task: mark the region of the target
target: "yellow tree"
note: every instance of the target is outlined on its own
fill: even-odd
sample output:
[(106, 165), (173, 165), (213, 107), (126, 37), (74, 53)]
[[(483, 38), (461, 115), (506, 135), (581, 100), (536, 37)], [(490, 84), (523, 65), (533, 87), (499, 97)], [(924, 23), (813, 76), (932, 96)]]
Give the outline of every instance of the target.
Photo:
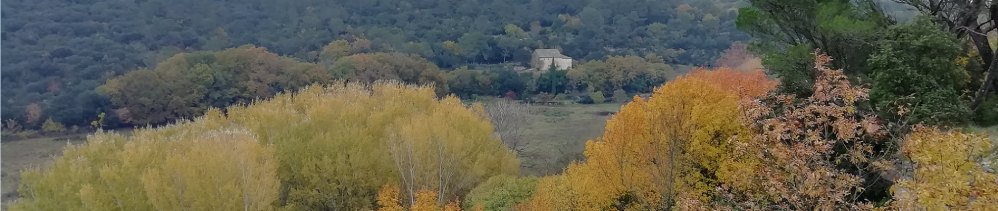
[(900, 150), (907, 160), (904, 166), (913, 171), (897, 182), (893, 189), (895, 201), (892, 206), (900, 210), (992, 210), (998, 207), (998, 177), (993, 173), (986, 172), (982, 164), (993, 151), (991, 140), (985, 134), (967, 134), (956, 131), (946, 131), (935, 128), (918, 127), (906, 138)]
[(33, 169), (22, 174), (22, 185), (18, 191), (25, 196), (10, 206), (11, 210), (172, 210), (181, 209), (204, 210), (274, 210), (278, 198), (279, 182), (276, 175), (277, 163), (273, 148), (259, 144), (250, 132), (234, 128), (222, 128), (218, 125), (200, 124), (183, 124), (155, 130), (137, 130), (132, 137), (111, 134), (99, 133), (89, 138), (87, 144), (67, 147), (62, 157), (46, 170)]
[[(245, 209), (268, 209), (275, 205), (291, 210), (374, 209), (377, 205), (377, 194), (382, 185), (403, 183), (415, 188), (398, 191), (408, 198), (421, 188), (435, 193), (434, 202), (453, 201), (486, 178), (501, 174), (514, 175), (518, 173), (519, 161), (493, 136), (492, 128), (480, 104), (467, 109), (454, 96), (439, 100), (432, 87), (404, 85), (397, 82), (378, 82), (373, 84), (341, 83), (327, 87), (313, 86), (292, 94), (279, 94), (272, 99), (248, 105), (229, 107), (224, 115), (220, 110), (209, 110), (203, 117), (155, 129), (139, 129), (130, 137), (100, 134), (89, 139), (87, 145), (69, 147), (50, 169), (25, 172), (21, 192), (25, 197), (15, 206), (19, 210), (146, 210), (183, 208), (199, 210), (231, 210), (241, 206)], [(396, 163), (395, 156), (414, 159)], [(413, 177), (401, 178), (408, 169)], [(401, 200), (408, 206), (412, 201)]]
[[(585, 154), (587, 158), (586, 163), (571, 164), (560, 179), (541, 179), (535, 197), (520, 207), (533, 210), (591, 210), (622, 209), (639, 210), (670, 208), (680, 195), (701, 200), (710, 199), (716, 185), (739, 177), (738, 172), (724, 171), (736, 162), (730, 158), (735, 144), (742, 143), (745, 136), (735, 136), (748, 131), (739, 122), (740, 113), (738, 107), (739, 97), (736, 89), (728, 89), (713, 83), (701, 76), (680, 77), (658, 88), (648, 101), (636, 97), (608, 122), (604, 135), (599, 139), (587, 142)], [(564, 187), (566, 194), (555, 194), (548, 188)], [(737, 85), (746, 84), (751, 78), (744, 81), (733, 81)], [(549, 184), (558, 181), (565, 184)]]

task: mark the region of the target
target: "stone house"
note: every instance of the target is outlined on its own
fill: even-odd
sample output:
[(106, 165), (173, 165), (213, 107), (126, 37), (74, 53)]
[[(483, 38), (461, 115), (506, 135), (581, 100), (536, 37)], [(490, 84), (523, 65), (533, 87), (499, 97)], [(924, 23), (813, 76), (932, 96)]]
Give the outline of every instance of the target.
[(550, 66), (554, 65), (557, 70), (567, 70), (572, 68), (573, 59), (570, 57), (561, 54), (558, 49), (536, 49), (532, 55), (532, 66), (537, 70), (542, 72), (547, 71)]

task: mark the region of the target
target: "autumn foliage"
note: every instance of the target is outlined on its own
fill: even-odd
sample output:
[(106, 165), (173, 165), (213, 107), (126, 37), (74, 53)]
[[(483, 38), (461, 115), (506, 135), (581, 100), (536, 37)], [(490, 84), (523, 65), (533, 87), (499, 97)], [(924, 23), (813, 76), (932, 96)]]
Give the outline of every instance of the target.
[(534, 198), (520, 206), (524, 210), (603, 210), (611, 209), (651, 210), (671, 207), (671, 203), (681, 196), (694, 198), (698, 200), (709, 200), (715, 191), (713, 187), (723, 182), (729, 182), (743, 176), (727, 169), (739, 168), (726, 166), (737, 164), (737, 160), (730, 159), (740, 134), (747, 133), (746, 129), (739, 121), (739, 90), (752, 90), (742, 94), (746, 96), (760, 95), (775, 87), (775, 82), (769, 81), (760, 72), (742, 73), (726, 69), (719, 72), (705, 71), (678, 78), (656, 89), (654, 94), (648, 101), (638, 98), (623, 107), (619, 113), (608, 121), (606, 131), (601, 138), (587, 142), (585, 154), (587, 158), (586, 163), (576, 163), (569, 166), (564, 175), (541, 179)]
[(713, 70), (708, 70), (704, 68), (695, 68), (686, 76), (692, 78), (699, 78), (718, 86), (728, 92), (736, 93), (743, 97), (754, 98), (764, 96), (768, 92), (775, 89), (779, 82), (771, 79), (760, 69), (755, 69), (747, 71), (740, 71), (724, 67)]
[(902, 177), (893, 189), (895, 197), (894, 207), (901, 210), (992, 210), (998, 208), (998, 176), (985, 170), (981, 163), (990, 158), (992, 163), (996, 157), (988, 157), (995, 152), (990, 139), (982, 134), (967, 134), (956, 131), (937, 128), (919, 126), (907, 138), (901, 148), (901, 152), (906, 158), (904, 165), (907, 174)]
[(464, 106), (455, 96), (438, 99), (432, 87), (403, 85), (396, 82), (377, 82), (373, 84), (339, 83), (327, 87), (313, 86), (292, 94), (279, 94), (267, 101), (260, 101), (251, 105), (229, 107), (225, 113), (215, 109), (196, 119), (153, 129), (137, 129), (133, 136), (99, 133), (89, 138), (87, 144), (68, 147), (51, 168), (24, 172), (20, 193), (24, 196), (11, 206), (12, 210), (307, 210), (378, 209), (378, 193), (385, 184), (397, 185), (398, 200), (381, 202), (410, 207), (425, 203), (440, 204), (454, 201), (484, 180), (496, 175), (517, 175), (519, 164), (514, 153), (508, 151), (493, 134), (493, 130), (481, 105)]
[(875, 174), (878, 166), (876, 158), (883, 157), (882, 150), (874, 150), (874, 145), (884, 135), (883, 126), (874, 116), (856, 107), (867, 98), (868, 89), (852, 86), (841, 71), (828, 69), (825, 65), (831, 59), (816, 52), (816, 67), (821, 73), (815, 85), (815, 94), (808, 98), (798, 100), (782, 95), (770, 95), (758, 100), (743, 101), (741, 105), (743, 123), (752, 131), (749, 141), (737, 144), (733, 154), (740, 164), (736, 170), (741, 176), (722, 187), (726, 187), (720, 204), (714, 205), (726, 208), (733, 207), (754, 210), (786, 209), (795, 210), (854, 210), (872, 208), (871, 204), (860, 202), (856, 196), (864, 190), (864, 179), (866, 174)]
[[(996, 175), (985, 171), (981, 163), (994, 150), (985, 136), (916, 127), (908, 137), (894, 137), (887, 131), (893, 126), (881, 121), (866, 107), (869, 89), (852, 85), (842, 71), (826, 68), (830, 58), (816, 51), (815, 58), (819, 76), (814, 87), (814, 95), (801, 99), (767, 92), (777, 85), (759, 72), (738, 72), (725, 68), (713, 71), (698, 70), (661, 86), (647, 102), (637, 97), (609, 121), (603, 137), (587, 143), (585, 162), (571, 164), (563, 174), (539, 179), (533, 198), (517, 206), (518, 210), (858, 210), (885, 209), (908, 210), (987, 210), (996, 207)], [(893, 194), (894, 201), (879, 201), (882, 207), (875, 207), (868, 197)]]

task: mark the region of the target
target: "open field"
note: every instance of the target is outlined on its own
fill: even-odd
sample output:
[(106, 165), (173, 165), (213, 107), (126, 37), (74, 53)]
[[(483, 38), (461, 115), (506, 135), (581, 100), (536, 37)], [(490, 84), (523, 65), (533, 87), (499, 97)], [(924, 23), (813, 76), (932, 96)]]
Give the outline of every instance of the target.
[(529, 119), (531, 123), (525, 133), (527, 140), (532, 140), (522, 160), (524, 166), (521, 173), (527, 175), (548, 175), (560, 173), (570, 162), (585, 160), (583, 153), (586, 141), (594, 139), (602, 135), (608, 119), (615, 113), (620, 110), (621, 104), (599, 104), (595, 105), (569, 104), (567, 105), (534, 105)]

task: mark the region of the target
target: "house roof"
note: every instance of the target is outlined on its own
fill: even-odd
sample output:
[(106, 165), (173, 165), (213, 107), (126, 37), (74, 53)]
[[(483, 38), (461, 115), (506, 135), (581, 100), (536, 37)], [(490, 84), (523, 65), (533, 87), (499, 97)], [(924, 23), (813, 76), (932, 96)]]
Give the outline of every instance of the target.
[(534, 53), (537, 57), (542, 58), (561, 58), (570, 59), (572, 58), (561, 54), (558, 49), (536, 49)]

